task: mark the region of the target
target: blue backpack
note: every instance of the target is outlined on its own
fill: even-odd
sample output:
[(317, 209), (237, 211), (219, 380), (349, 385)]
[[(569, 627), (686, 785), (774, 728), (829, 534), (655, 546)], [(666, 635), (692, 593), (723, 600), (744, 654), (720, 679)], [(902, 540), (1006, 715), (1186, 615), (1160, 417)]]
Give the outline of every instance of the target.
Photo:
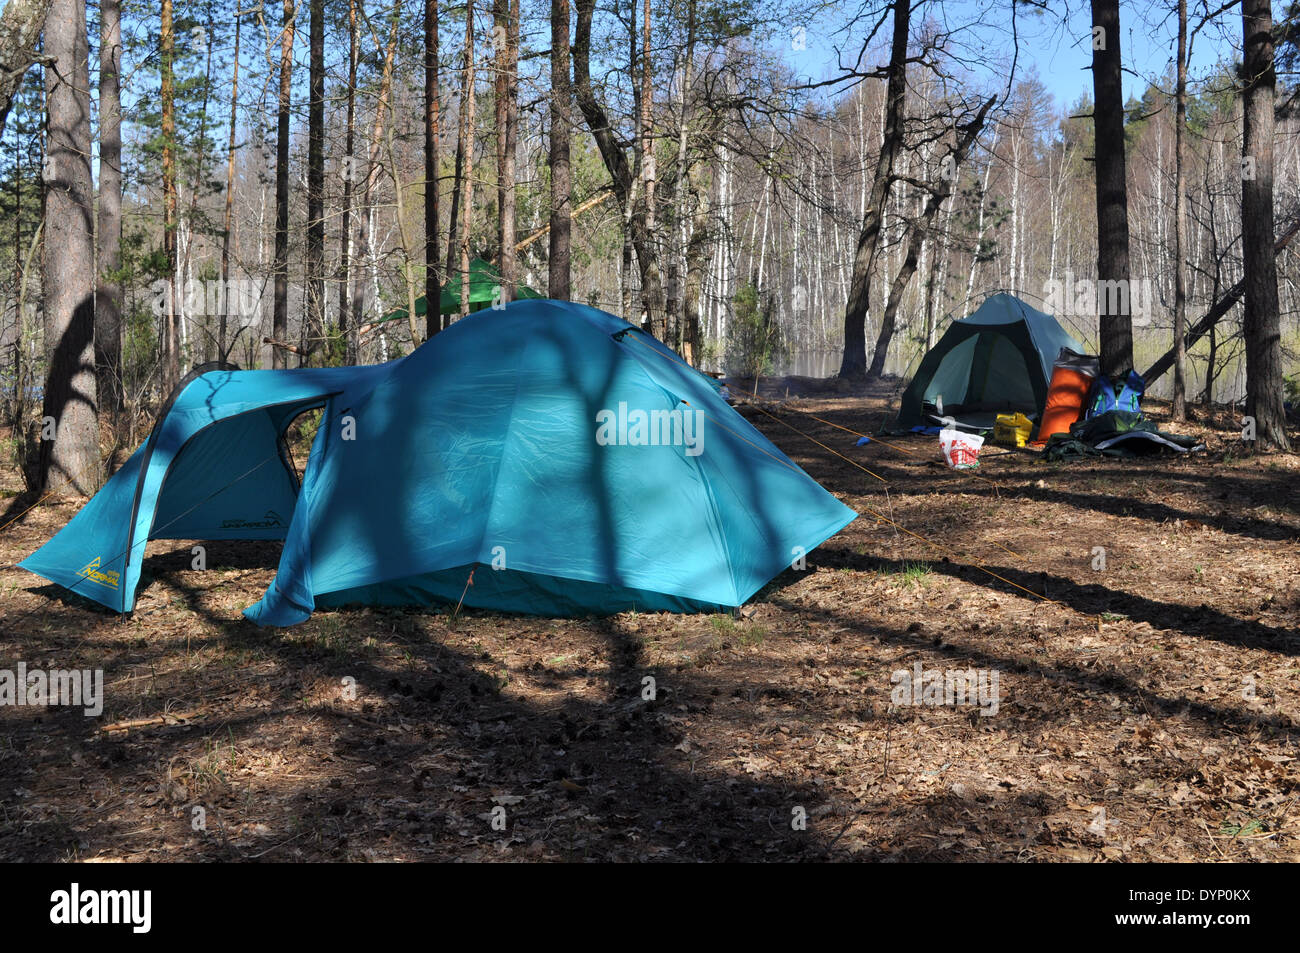
[(1140, 400), (1145, 390), (1145, 381), (1136, 371), (1130, 370), (1128, 377), (1118, 395), (1110, 378), (1104, 375), (1098, 376), (1094, 382), (1091, 393), (1091, 401), (1085, 419), (1091, 418), (1110, 411), (1117, 410), (1140, 414)]

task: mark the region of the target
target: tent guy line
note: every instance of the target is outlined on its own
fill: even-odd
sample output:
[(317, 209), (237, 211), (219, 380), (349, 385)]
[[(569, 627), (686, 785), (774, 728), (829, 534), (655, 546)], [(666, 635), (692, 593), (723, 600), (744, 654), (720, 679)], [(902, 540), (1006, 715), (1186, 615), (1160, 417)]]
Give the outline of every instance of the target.
[[(1060, 605), (1059, 601), (1050, 599), (1044, 595), (1033, 591), (987, 569), (983, 564), (966, 554), (961, 553), (934, 541), (904, 526), (893, 519), (884, 515), (864, 504), (860, 504), (863, 510), (901, 531), (948, 554), (958, 558), (972, 567), (980, 570), (1007, 584), (1045, 601), (1055, 604)], [(1022, 561), (1026, 558), (995, 541), (990, 541)], [(845, 456), (846, 460), (855, 466), (860, 466)], [(809, 436), (809, 439), (821, 446), (825, 446)], [(768, 414), (781, 423), (785, 423), (772, 415)], [(756, 408), (765, 413), (761, 408)], [(837, 453), (836, 456), (843, 456)], [(866, 468), (858, 467), (865, 470)]]
[(38, 507), (55, 494), (51, 491), (47, 492), (36, 501), (24, 509), (0, 527), (0, 533), (17, 522), (30, 511)]
[[(869, 436), (796, 408), (783, 408), (809, 417), (822, 423), (860, 437)], [(1001, 498), (1001, 487), (993, 480), (970, 470), (962, 469), (951, 472), (976, 479), (982, 480), (992, 486), (997, 496)], [(873, 442), (877, 442), (889, 448), (911, 456), (917, 456), (915, 452), (876, 437), (869, 437)], [(774, 416), (753, 399), (746, 398), (742, 401), (787, 426), (791, 426)], [(1025, 557), (995, 540), (989, 541), (1016, 558), (1024, 561)], [(850, 459), (828, 447), (825, 448), (869, 473), (875, 474)], [(789, 428), (824, 447), (825, 447), (809, 435), (791, 427)], [(888, 486), (888, 481), (883, 481)]]
[[(780, 408), (801, 414), (819, 422), (858, 437), (870, 439), (872, 443), (878, 443), (888, 448), (912, 457), (919, 456), (916, 452), (878, 437), (865, 434), (840, 425), (799, 408), (791, 407)], [(995, 481), (972, 470), (963, 469), (952, 471), (963, 476), (984, 481), (990, 484), (1000, 496), (1000, 486)], [(753, 398), (745, 398), (744, 402), (752, 405), (761, 410), (761, 406)]]
[(782, 420), (756, 404), (752, 405), (765, 415), (831, 453), (873, 477), (887, 486), (889, 481), (862, 465), (814, 438), (805, 432), (799, 430), (787, 422)]
[[(746, 403), (775, 420), (841, 457), (851, 464), (858, 467), (875, 476), (876, 474), (816, 440), (807, 434), (800, 431), (778, 418), (750, 399), (746, 399)], [(796, 408), (787, 408), (797, 413), (801, 413), (815, 420), (858, 436), (867, 436)], [(956, 470), (952, 472), (984, 480), (993, 486), (1000, 496), (1000, 488), (996, 482), (980, 475), (967, 470)], [(1024, 561), (1025, 557), (995, 540), (988, 540), (1014, 557)], [(885, 441), (871, 438), (875, 442), (879, 442), (888, 447), (910, 455), (915, 456), (914, 452), (901, 447), (897, 447)], [(887, 487), (889, 481), (883, 481)]]

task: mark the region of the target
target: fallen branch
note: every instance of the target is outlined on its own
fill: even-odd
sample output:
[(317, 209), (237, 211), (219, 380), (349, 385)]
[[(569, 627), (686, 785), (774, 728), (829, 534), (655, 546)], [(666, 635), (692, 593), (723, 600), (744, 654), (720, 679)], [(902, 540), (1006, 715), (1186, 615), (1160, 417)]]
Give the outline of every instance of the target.
[(283, 349), (298, 355), (304, 355), (305, 351), (299, 347), (294, 345), (278, 341), (270, 337), (263, 337), (263, 343), (273, 345), (271, 346)]
[[(572, 217), (576, 217), (583, 212), (605, 201), (614, 193), (608, 188), (577, 206), (572, 213)], [(549, 224), (515, 244), (515, 252), (520, 251), (549, 233), (550, 226)]]
[(194, 718), (201, 716), (202, 712), (195, 711), (190, 713), (174, 715), (163, 715), (145, 718), (122, 721), (101, 727), (99, 731), (103, 733), (118, 731), (126, 731), (130, 729), (163, 725), (169, 726), (173, 725), (186, 724)]

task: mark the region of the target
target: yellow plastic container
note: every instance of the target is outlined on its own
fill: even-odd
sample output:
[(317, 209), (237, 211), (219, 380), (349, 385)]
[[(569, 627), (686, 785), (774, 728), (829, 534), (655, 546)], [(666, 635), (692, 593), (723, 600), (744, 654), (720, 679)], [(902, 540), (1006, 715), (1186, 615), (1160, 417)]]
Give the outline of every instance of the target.
[(1023, 447), (1027, 443), (1033, 428), (1033, 422), (1022, 413), (1018, 412), (1014, 414), (999, 414), (996, 419), (994, 430), (994, 443)]

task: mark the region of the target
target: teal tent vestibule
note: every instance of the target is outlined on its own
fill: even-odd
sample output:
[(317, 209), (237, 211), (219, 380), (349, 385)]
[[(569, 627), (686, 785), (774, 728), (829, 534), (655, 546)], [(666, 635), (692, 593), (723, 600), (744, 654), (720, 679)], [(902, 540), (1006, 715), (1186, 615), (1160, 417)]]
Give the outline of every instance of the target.
[[(711, 380), (685, 365), (661, 343), (610, 314), (564, 301), (530, 300), (480, 312), (442, 332), (401, 360), (375, 366), (271, 371), (198, 368), (179, 388), (146, 442), (57, 535), (19, 565), (119, 612), (132, 611), (149, 539), (284, 540), (276, 575), (264, 597), (244, 613), (258, 624), (282, 626), (304, 621), (315, 609), (356, 603), (401, 605), (444, 602), (544, 615), (602, 614), (623, 611), (712, 611), (741, 605), (776, 575), (848, 524), (857, 515), (809, 477), (723, 400)], [(286, 452), (283, 433), (294, 417), (315, 407), (323, 411), (300, 487)]]
[(1041, 413), (1046, 399), (1054, 363), (1063, 347), (1082, 353), (1083, 347), (1052, 317), (1010, 294), (1000, 293), (989, 296), (973, 314), (952, 323), (937, 343), (925, 355), (902, 397), (897, 425), (903, 429), (937, 423), (926, 416), (925, 407), (942, 399), (943, 413), (964, 420), (978, 420), (990, 427), (997, 412)]

